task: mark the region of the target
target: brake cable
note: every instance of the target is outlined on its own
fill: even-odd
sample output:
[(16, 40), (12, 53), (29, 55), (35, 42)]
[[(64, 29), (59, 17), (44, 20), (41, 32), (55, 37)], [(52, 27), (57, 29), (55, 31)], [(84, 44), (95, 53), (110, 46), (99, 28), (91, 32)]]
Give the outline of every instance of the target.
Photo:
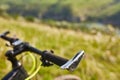
[(36, 61), (34, 56), (32, 56), (34, 55), (28, 52), (28, 54), (31, 58), (33, 61), (33, 65), (31, 69), (28, 73), (28, 74), (32, 74), (35, 69), (36, 65)]
[[(28, 80), (35, 76), (37, 74), (41, 67), (41, 63), (40, 62), (37, 69), (36, 66), (36, 61), (34, 55), (28, 52), (28, 55), (32, 58), (33, 62), (33, 65), (31, 69), (31, 70), (27, 73), (31, 75), (24, 80)], [(36, 67), (36, 71), (35, 69)], [(35, 71), (34, 72), (34, 70), (35, 70)]]
[(38, 66), (38, 67), (30, 76), (25, 79), (26, 80), (28, 80), (35, 76), (37, 74), (41, 67), (41, 62)]
[[(36, 60), (34, 56), (34, 55), (29, 52), (27, 52), (28, 56), (30, 56), (32, 60), (33, 64), (33, 65), (30, 71), (28, 71), (28, 74), (31, 76), (29, 76), (24, 80), (29, 80), (37, 74), (41, 67), (41, 62), (38, 66), (38, 67), (37, 69), (36, 66)], [(34, 69), (36, 68), (36, 70)], [(25, 56), (24, 55), (24, 57), (25, 57)]]

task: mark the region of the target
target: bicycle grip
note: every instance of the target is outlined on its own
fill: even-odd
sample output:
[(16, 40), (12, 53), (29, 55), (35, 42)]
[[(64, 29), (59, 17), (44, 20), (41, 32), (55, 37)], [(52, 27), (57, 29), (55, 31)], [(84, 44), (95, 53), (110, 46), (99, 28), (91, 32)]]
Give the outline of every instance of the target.
[(68, 60), (64, 58), (57, 56), (52, 53), (47, 51), (43, 51), (42, 57), (43, 57), (47, 60), (52, 62), (57, 65), (60, 66), (64, 65)]

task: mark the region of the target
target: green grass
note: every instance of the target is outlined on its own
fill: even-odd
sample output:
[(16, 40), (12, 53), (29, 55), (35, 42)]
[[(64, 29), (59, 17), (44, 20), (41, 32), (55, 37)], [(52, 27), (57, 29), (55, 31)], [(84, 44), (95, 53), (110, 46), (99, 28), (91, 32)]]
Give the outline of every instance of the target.
[[(30, 42), (30, 44), (42, 50), (54, 50), (54, 54), (58, 55), (63, 57), (70, 58), (76, 53), (80, 50), (84, 50), (85, 52), (85, 56), (76, 70), (77, 71), (71, 72), (65, 71), (60, 69), (59, 67), (55, 65), (50, 67), (42, 67), (38, 74), (37, 75), (38, 78), (42, 80), (53, 80), (55, 77), (66, 74), (73, 74), (78, 76), (82, 79), (80, 80), (119, 80), (120, 76), (119, 71), (120, 73), (120, 67), (119, 69), (120, 63), (120, 54), (119, 56), (120, 50), (120, 38), (117, 36), (110, 35), (104, 34), (104, 35), (100, 32), (99, 32), (96, 34), (90, 34), (79, 31), (70, 30), (58, 29), (54, 27), (49, 27), (48, 25), (42, 24), (32, 23), (21, 20), (15, 21), (11, 19), (7, 20), (2, 18), (0, 18), (0, 33), (1, 33), (7, 30), (10, 30), (11, 32), (10, 36), (13, 36), (15, 33), (17, 37), (24, 41), (26, 41)], [(0, 78), (4, 76), (7, 72), (11, 70), (10, 64), (6, 59), (4, 56), (5, 52), (9, 49), (5, 47), (5, 40), (4, 42), (1, 38), (0, 40), (1, 44), (0, 45)], [(39, 56), (35, 56), (38, 58), (39, 58)], [(30, 64), (32, 63), (28, 61)]]

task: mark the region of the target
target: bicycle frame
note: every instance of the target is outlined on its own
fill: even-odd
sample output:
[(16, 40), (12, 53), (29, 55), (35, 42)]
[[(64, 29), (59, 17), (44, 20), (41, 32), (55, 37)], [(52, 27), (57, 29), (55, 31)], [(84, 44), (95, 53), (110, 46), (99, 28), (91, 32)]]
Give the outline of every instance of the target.
[(27, 72), (26, 71), (22, 65), (16, 58), (11, 55), (12, 53), (16, 53), (12, 51), (14, 50), (10, 50), (8, 51), (7, 51), (5, 55), (10, 62), (11, 62), (12, 66), (12, 70), (3, 78), (1, 79), (4, 80), (25, 80), (28, 76)]

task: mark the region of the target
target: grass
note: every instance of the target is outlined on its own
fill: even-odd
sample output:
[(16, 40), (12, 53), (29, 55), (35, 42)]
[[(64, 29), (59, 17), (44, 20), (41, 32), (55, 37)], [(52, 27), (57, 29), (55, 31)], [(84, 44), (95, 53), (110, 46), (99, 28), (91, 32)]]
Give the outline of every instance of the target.
[[(111, 35), (103, 34), (100, 32), (99, 32), (95, 34), (86, 33), (79, 31), (70, 30), (62, 29), (58, 29), (54, 27), (50, 27), (49, 25), (34, 23), (32, 23), (21, 20), (16, 21), (11, 19), (7, 20), (7, 19), (0, 18), (0, 33), (1, 33), (7, 30), (10, 30), (11, 32), (10, 36), (13, 36), (15, 33), (17, 37), (24, 41), (26, 41), (30, 42), (30, 44), (42, 50), (54, 50), (54, 54), (58, 55), (63, 57), (70, 58), (76, 53), (80, 50), (84, 50), (85, 52), (85, 56), (80, 64), (76, 70), (77, 71), (71, 72), (65, 71), (60, 69), (59, 67), (55, 65), (50, 67), (42, 67), (38, 74), (37, 75), (38, 78), (42, 80), (52, 80), (56, 77), (62, 75), (69, 74), (73, 74), (78, 76), (82, 79), (80, 80), (119, 80), (120, 76), (119, 71), (120, 73), (120, 67), (119, 69), (120, 63), (120, 54), (119, 56), (120, 50), (120, 39), (119, 37), (115, 35)], [(4, 44), (6, 42), (0, 39), (1, 44), (0, 45), (0, 70), (0, 78), (4, 76), (7, 72), (11, 70), (11, 66), (4, 56), (5, 52), (11, 48), (6, 48)], [(35, 55), (37, 59), (38, 58), (39, 60), (39, 56)], [(32, 63), (28, 61), (30, 64)], [(24, 64), (26, 64), (25, 61)]]

